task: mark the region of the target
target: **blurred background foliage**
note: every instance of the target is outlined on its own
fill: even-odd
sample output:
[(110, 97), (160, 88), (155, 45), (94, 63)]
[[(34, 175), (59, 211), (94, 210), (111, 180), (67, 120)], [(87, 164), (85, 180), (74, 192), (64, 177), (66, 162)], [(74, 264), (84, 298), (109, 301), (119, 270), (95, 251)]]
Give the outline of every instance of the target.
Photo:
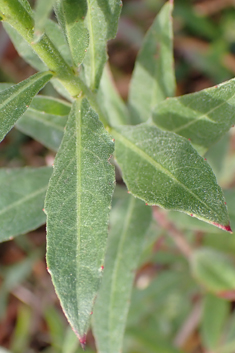
[[(124, 353), (235, 353), (235, 236), (180, 213), (168, 212), (154, 207), (153, 211), (154, 221), (146, 237), (145, 248), (136, 277), (128, 320), (124, 343)], [(38, 352), (53, 353), (77, 353), (81, 352), (74, 334), (68, 325), (60, 307), (46, 269), (45, 256), (45, 226), (33, 232), (19, 236), (13, 240), (0, 244), (0, 353), (34, 353)], [(235, 72), (235, 5), (233, 0), (176, 0), (174, 12), (174, 49), (177, 86), (177, 95), (198, 91), (232, 78)], [(125, 101), (128, 94), (128, 87), (136, 56), (145, 34), (164, 2), (163, 0), (124, 0), (117, 38), (109, 42), (110, 67), (119, 93)], [(54, 153), (14, 128), (0, 144), (0, 167), (42, 166), (53, 164)], [(235, 230), (235, 130), (231, 129), (229, 133), (208, 151), (206, 157), (224, 190), (231, 220), (231, 228)], [(0, 82), (19, 82), (34, 73), (33, 69), (19, 57), (2, 27), (0, 25)], [(89, 332), (87, 353), (95, 352), (95, 344), (92, 332)], [(118, 197), (126, 197), (120, 180), (113, 201)], [(49, 83), (43, 90), (44, 94), (57, 95)]]

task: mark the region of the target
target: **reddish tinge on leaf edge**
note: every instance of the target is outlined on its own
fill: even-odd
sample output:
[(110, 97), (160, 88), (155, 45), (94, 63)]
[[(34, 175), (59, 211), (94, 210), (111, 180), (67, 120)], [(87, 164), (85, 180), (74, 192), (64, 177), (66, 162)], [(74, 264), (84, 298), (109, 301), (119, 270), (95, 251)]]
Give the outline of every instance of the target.
[(213, 225), (223, 230), (230, 232), (232, 235), (233, 232), (229, 224), (225, 226), (215, 222), (212, 222)]

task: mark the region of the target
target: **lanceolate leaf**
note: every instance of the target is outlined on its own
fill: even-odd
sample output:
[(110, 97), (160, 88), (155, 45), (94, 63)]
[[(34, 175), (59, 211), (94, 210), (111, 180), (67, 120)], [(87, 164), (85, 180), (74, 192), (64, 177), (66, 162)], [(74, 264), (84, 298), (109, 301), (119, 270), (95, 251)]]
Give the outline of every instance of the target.
[(159, 127), (165, 130), (172, 131), (191, 140), (195, 144), (207, 148), (220, 139), (230, 128), (235, 121), (235, 79), (233, 79), (217, 86), (177, 98), (170, 98), (156, 105), (153, 114), (153, 122)]
[(111, 231), (109, 237), (104, 273), (100, 290), (99, 289), (97, 300), (95, 304), (94, 313), (93, 329), (99, 353), (118, 353), (122, 351), (122, 344), (131, 294), (135, 271), (137, 267), (144, 241), (144, 236), (151, 222), (151, 208), (146, 206), (143, 202), (129, 195), (128, 199), (121, 202), (112, 210), (111, 217)]
[(1, 226), (0, 231), (0, 241), (4, 241), (19, 234), (25, 233), (34, 229), (45, 223), (46, 218), (43, 209), (44, 200), (50, 176), (52, 172), (52, 168), (48, 167), (34, 169), (30, 168), (14, 169), (0, 169), (0, 222)]
[(72, 327), (79, 337), (82, 345), (85, 341), (85, 336), (88, 329), (94, 300), (99, 286), (103, 268), (107, 234), (108, 219), (115, 178), (114, 169), (109, 162), (110, 156), (113, 152), (113, 142), (103, 127), (96, 114), (90, 107), (87, 100), (74, 102), (66, 128), (63, 140), (55, 161), (54, 170), (49, 186), (45, 206), (47, 217), (47, 261), (54, 285), (64, 311)]
[(150, 205), (159, 205), (168, 209), (181, 211), (213, 224), (223, 229), (230, 231), (229, 219), (224, 197), (221, 189), (218, 185), (215, 176), (207, 162), (201, 157), (198, 154), (187, 140), (171, 132), (164, 132), (156, 127), (146, 124), (142, 124), (137, 126), (124, 126), (111, 130), (116, 142), (116, 158), (122, 170), (124, 180), (128, 188), (132, 194), (142, 199)]
[(87, 4), (86, 0), (75, 1), (67, 0), (56, 0), (55, 7), (57, 17), (63, 30), (69, 45), (74, 64), (76, 66), (80, 65), (86, 53), (86, 50), (89, 44), (89, 36), (87, 28), (85, 26), (84, 20), (86, 15), (87, 9)]
[(51, 13), (53, 8), (53, 4), (55, 0), (37, 0), (35, 7), (35, 15), (34, 13), (35, 22), (34, 31), (35, 41), (37, 41), (40, 39), (43, 34), (45, 30), (45, 25), (47, 20)]
[(42, 72), (34, 75), (18, 84), (11, 87), (0, 92), (0, 142), (14, 125), (18, 119), (27, 109), (33, 98), (43, 87), (50, 79), (53, 75), (49, 72)]
[(70, 104), (57, 99), (42, 96), (38, 96), (33, 99), (31, 104), (29, 108), (17, 122), (16, 124), (16, 128), (40, 142), (47, 147), (57, 151), (59, 147), (64, 134), (64, 130), (71, 107)]
[(132, 120), (133, 124), (143, 122), (149, 119), (152, 110), (155, 105), (163, 100), (167, 97), (174, 96), (175, 90), (175, 79), (174, 72), (173, 49), (172, 12), (173, 6), (172, 2), (168, 2), (162, 9), (150, 28), (146, 35), (141, 49), (137, 58), (130, 86), (130, 90), (129, 103), (132, 115)]
[(90, 87), (93, 90), (97, 89), (101, 78), (104, 65), (107, 59), (106, 46), (107, 40), (115, 37), (117, 29), (118, 21), (121, 9), (122, 4), (120, 0), (108, 0), (104, 1), (96, 0), (88, 0), (87, 3), (88, 8), (86, 18), (85, 20), (86, 26), (89, 32), (89, 46), (85, 57), (83, 62), (85, 70), (85, 75), (87, 83)]

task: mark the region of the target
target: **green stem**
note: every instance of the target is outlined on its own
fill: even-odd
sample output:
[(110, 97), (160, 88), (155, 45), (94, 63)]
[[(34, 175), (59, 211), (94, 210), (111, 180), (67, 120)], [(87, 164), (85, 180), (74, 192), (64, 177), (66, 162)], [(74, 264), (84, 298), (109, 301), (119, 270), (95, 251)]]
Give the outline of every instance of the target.
[(88, 99), (91, 105), (96, 111), (105, 127), (109, 125), (106, 118), (101, 109), (98, 103), (95, 95), (76, 74), (73, 68), (68, 65), (52, 42), (45, 33), (38, 42), (34, 43), (34, 21), (31, 15), (21, 3), (19, 0), (0, 0), (0, 17), (4, 21), (8, 22), (30, 45), (32, 48), (47, 66), (55, 75), (57, 79), (59, 79), (68, 92), (74, 97), (82, 96), (85, 95)]

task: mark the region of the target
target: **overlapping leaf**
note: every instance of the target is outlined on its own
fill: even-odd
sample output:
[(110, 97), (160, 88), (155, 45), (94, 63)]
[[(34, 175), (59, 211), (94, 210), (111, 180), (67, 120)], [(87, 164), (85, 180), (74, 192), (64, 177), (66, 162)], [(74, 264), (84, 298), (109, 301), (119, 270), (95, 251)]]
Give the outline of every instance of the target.
[(65, 313), (72, 327), (79, 337), (82, 344), (84, 344), (94, 300), (99, 286), (104, 260), (104, 253), (106, 245), (108, 219), (115, 178), (114, 169), (109, 162), (110, 156), (113, 152), (113, 142), (103, 127), (96, 114), (90, 107), (87, 101), (83, 99), (82, 104), (79, 100), (74, 102), (66, 128), (64, 137), (54, 165), (54, 172), (50, 182), (45, 205), (47, 216), (47, 262), (55, 287)]
[(106, 1), (102, 0), (87, 0), (87, 14), (85, 19), (85, 23), (87, 28), (89, 32), (89, 46), (85, 57), (83, 62), (85, 71), (85, 75), (88, 86), (93, 90), (97, 89), (102, 75), (103, 68), (107, 59), (106, 46), (108, 40), (115, 37), (117, 29), (118, 21), (122, 5), (121, 0), (110, 0)]
[(40, 39), (43, 34), (45, 30), (45, 25), (51, 12), (52, 12), (54, 0), (38, 0), (36, 1), (34, 19), (35, 19), (34, 34), (34, 40), (36, 41), (40, 40)]
[(0, 92), (0, 142), (4, 137), (9, 132), (16, 122), (20, 117), (27, 109), (33, 98), (53, 76), (51, 72), (42, 72), (34, 75), (18, 84), (11, 87)]
[(71, 105), (63, 101), (43, 96), (38, 96), (33, 99), (31, 104), (29, 108), (17, 122), (16, 124), (16, 128), (40, 142), (47, 147), (57, 151), (59, 147), (64, 134), (64, 130), (71, 107)]
[(46, 219), (45, 215), (42, 210), (49, 180), (52, 172), (52, 168), (48, 167), (34, 169), (30, 168), (14, 169), (0, 169), (0, 192), (1, 196), (0, 201), (0, 221), (1, 225), (0, 232), (0, 241), (8, 240), (9, 238), (35, 229), (44, 223)]
[(174, 63), (173, 58), (173, 41), (172, 20), (171, 16), (173, 7), (172, 2), (168, 2), (162, 9), (150, 28), (146, 35), (140, 51), (137, 58), (130, 86), (129, 104), (131, 111), (133, 124), (143, 122), (149, 119), (152, 108), (167, 97), (174, 96), (175, 88)]
[(122, 170), (124, 180), (128, 188), (132, 194), (142, 199), (150, 205), (159, 205), (168, 209), (181, 211), (226, 230), (230, 231), (229, 219), (224, 197), (221, 189), (218, 185), (215, 176), (207, 162), (194, 150), (189, 141), (171, 132), (164, 132), (156, 127), (146, 124), (142, 124), (137, 126), (124, 126), (111, 130), (116, 142), (116, 158)]
[(165, 130), (172, 131), (191, 140), (195, 144), (202, 147), (207, 148), (220, 139), (230, 128), (235, 121), (235, 79), (233, 79), (217, 86), (177, 98), (170, 98), (156, 105), (153, 114), (153, 122), (159, 127)]
[(56, 0), (55, 5), (56, 14), (68, 42), (75, 67), (76, 66), (80, 65), (86, 53), (86, 50), (89, 44), (89, 34), (84, 22), (87, 10), (87, 1), (85, 0), (76, 1), (66, 0)]
[(143, 202), (135, 198), (130, 197), (116, 205), (111, 214), (111, 231), (109, 237), (104, 274), (94, 309), (93, 329), (99, 353), (117, 353), (121, 351), (123, 338), (129, 306), (132, 287), (135, 274), (135, 270), (137, 267), (144, 241), (144, 236), (150, 224), (151, 218), (151, 208), (147, 207)]

